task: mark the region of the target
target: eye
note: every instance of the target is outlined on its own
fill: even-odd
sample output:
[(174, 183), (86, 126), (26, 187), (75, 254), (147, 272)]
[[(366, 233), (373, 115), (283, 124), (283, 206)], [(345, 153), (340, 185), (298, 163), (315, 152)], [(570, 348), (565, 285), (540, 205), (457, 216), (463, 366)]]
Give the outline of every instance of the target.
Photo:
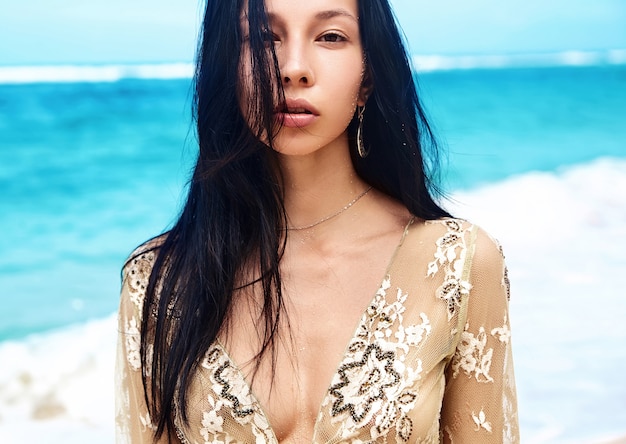
[(270, 30), (264, 30), (262, 33), (263, 40), (267, 45), (271, 42), (277, 42), (279, 41), (279, 37), (274, 33)]
[(327, 32), (320, 37), (319, 40), (326, 43), (339, 43), (347, 41), (347, 38), (341, 34), (336, 32)]

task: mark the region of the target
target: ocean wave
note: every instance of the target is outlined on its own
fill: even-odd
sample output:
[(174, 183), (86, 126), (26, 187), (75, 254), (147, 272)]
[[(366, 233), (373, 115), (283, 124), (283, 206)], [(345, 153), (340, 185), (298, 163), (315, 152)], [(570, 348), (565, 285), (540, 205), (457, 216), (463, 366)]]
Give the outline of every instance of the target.
[[(0, 84), (95, 82), (114, 82), (124, 79), (180, 79), (191, 78), (194, 72), (194, 65), (190, 63), (173, 63), (169, 64), (68, 65), (26, 66), (0, 66)], [(617, 49), (605, 51), (569, 51), (554, 53), (519, 54), (497, 55), (463, 55), (459, 56), (437, 55), (415, 55), (412, 61), (416, 70), (420, 72), (478, 69), (497, 69), (531, 67), (570, 66), (626, 65), (626, 50)]]
[(38, 334), (19, 341), (5, 341), (0, 344), (0, 442), (10, 444), (29, 442), (64, 443), (110, 443), (114, 441), (113, 419), (114, 411), (113, 381), (116, 331), (116, 316), (112, 315), (106, 318), (68, 327), (46, 334)]
[(191, 78), (195, 67), (190, 63), (176, 63), (174, 64), (113, 65), (84, 65), (34, 66), (18, 66), (0, 67), (0, 84), (47, 83), (101, 82), (114, 82), (124, 79), (178, 79)]
[[(626, 427), (623, 422), (626, 387), (621, 371), (626, 358), (626, 331), (623, 327), (623, 314), (626, 309), (621, 280), (626, 264), (623, 253), (626, 240), (626, 159), (606, 158), (568, 168), (556, 173), (540, 172), (528, 173), (470, 191), (455, 193), (449, 210), (483, 226), (503, 243), (509, 266), (512, 285), (512, 319), (516, 367), (524, 441), (530, 444), (575, 442), (590, 443), (626, 434)], [(116, 332), (115, 315), (105, 319), (22, 340), (0, 342), (0, 443), (34, 442), (105, 443), (113, 441), (113, 366)]]
[(413, 60), (413, 65), (418, 72), (424, 72), (454, 70), (485, 69), (526, 68), (542, 67), (622, 65), (626, 64), (626, 50), (617, 49), (605, 51), (570, 51), (551, 53), (541, 53), (519, 54), (451, 56), (441, 55), (414, 55)]

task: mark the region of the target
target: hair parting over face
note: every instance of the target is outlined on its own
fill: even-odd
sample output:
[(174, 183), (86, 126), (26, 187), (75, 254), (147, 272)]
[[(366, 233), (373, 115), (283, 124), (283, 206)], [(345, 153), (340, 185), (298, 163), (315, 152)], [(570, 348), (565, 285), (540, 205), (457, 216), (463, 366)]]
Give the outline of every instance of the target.
[[(188, 424), (187, 396), (192, 376), (219, 333), (224, 333), (234, 291), (252, 285), (262, 293), (263, 303), (258, 333), (262, 346), (256, 358), (257, 366), (268, 352), (273, 362), (279, 324), (288, 325), (284, 312), (279, 264), (285, 244), (286, 224), (280, 172), (271, 142), (277, 130), (272, 117), (275, 103), (284, 97), (273, 45), (265, 39), (269, 25), (263, 0), (207, 0), (196, 64), (194, 106), (199, 152), (183, 208), (173, 227), (161, 240), (144, 301), (141, 342), (142, 375), (150, 416), (156, 428), (156, 438), (173, 433), (176, 427)], [(431, 178), (434, 163), (425, 159), (436, 159), (436, 145), (418, 98), (412, 73), (399, 31), (387, 0), (360, 0), (359, 5), (360, 32), (367, 64), (368, 79), (373, 85), (364, 116), (364, 138), (370, 154), (363, 160), (357, 155), (354, 140), (356, 117), (350, 125), (352, 158), (358, 173), (366, 182), (404, 203), (413, 214), (424, 219), (434, 219), (449, 215), (432, 198), (437, 191)], [(250, 68), (246, 74), (241, 70), (247, 56)]]

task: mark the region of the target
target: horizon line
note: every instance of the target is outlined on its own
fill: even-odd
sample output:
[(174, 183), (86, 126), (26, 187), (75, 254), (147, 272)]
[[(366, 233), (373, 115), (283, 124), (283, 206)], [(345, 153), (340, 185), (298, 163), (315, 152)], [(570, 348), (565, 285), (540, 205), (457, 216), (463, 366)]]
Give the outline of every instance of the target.
[[(0, 65), (0, 84), (61, 83), (90, 82), (94, 83), (107, 82), (114, 82), (125, 79), (151, 79), (156, 80), (189, 79), (193, 77), (195, 66), (193, 62), (167, 62), (129, 63), (72, 63), (17, 65)], [(412, 56), (411, 61), (414, 70), (419, 73), (442, 71), (479, 69), (504, 69), (527, 68), (599, 66), (612, 65), (626, 65), (626, 48), (594, 51), (578, 51), (574, 50), (554, 52), (470, 55), (438, 55), (416, 54)]]

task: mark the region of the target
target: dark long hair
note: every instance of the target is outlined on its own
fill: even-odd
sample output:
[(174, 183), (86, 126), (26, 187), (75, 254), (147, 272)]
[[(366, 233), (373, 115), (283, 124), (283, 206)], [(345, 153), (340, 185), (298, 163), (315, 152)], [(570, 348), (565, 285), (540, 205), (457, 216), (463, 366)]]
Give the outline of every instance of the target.
[[(283, 95), (275, 53), (267, 50), (264, 32), (269, 27), (263, 0), (248, 0), (247, 16), (249, 35), (243, 36), (240, 23), (244, 1), (207, 0), (196, 64), (194, 106), (199, 152), (185, 204), (173, 228), (163, 236), (147, 289), (142, 321), (141, 351), (143, 382), (150, 414), (157, 427), (156, 436), (174, 431), (174, 415), (187, 422), (186, 398), (191, 378), (206, 351), (226, 324), (233, 293), (242, 285), (258, 284), (262, 289), (264, 302), (259, 332), (262, 343), (257, 359), (257, 365), (268, 349), (274, 357), (274, 345), (283, 308), (279, 264), (284, 247), (286, 222), (280, 173), (273, 150), (259, 141), (262, 134), (272, 144), (273, 127), (272, 112), (276, 98)], [(372, 93), (368, 100), (364, 120), (364, 138), (370, 152), (364, 160), (356, 154), (354, 139), (356, 119), (350, 124), (351, 153), (357, 173), (367, 182), (403, 203), (416, 217), (433, 220), (448, 215), (433, 198), (438, 192), (431, 178), (436, 171), (437, 146), (418, 99), (412, 71), (399, 31), (387, 0), (359, 0), (360, 31)], [(240, 103), (240, 70), (244, 37), (250, 49), (252, 72), (252, 103), (248, 103), (245, 118)], [(254, 276), (247, 282), (241, 282), (243, 272), (254, 263)]]

